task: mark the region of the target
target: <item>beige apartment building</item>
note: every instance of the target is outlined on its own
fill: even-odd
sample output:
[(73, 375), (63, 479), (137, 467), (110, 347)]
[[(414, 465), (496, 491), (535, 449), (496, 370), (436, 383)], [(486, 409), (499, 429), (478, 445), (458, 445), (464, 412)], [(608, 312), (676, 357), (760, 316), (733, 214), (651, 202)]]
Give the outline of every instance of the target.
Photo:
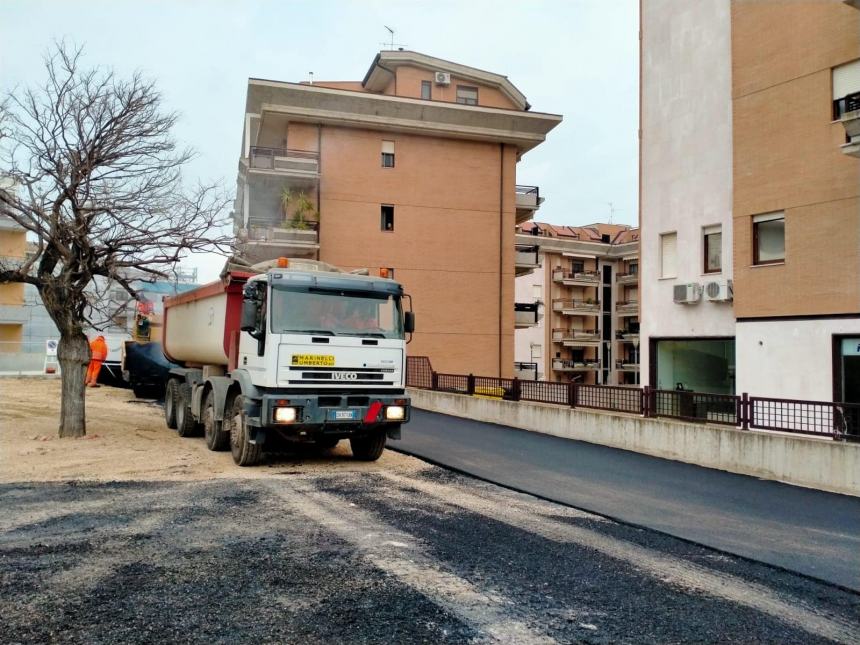
[(521, 378), (589, 384), (639, 384), (639, 306), (638, 299), (639, 231), (628, 226), (599, 223), (580, 227), (560, 226), (536, 222), (526, 222), (519, 227), (517, 235), (516, 326), (515, 373)]
[(642, 242), (643, 370), (651, 386), (815, 400), (860, 401), (860, 6), (854, 1), (789, 2), (642, 0), (640, 219)]
[(522, 156), (541, 143), (562, 117), (533, 111), (522, 93), (504, 76), (410, 51), (380, 51), (362, 81), (299, 83), (249, 79), (234, 219), (241, 250), (253, 261), (283, 256), (316, 258), (346, 268), (387, 268), (412, 297), (418, 329), (409, 348), (411, 355), (428, 355), (438, 371), (510, 376), (514, 361), (515, 226), (530, 219), (543, 200), (537, 188), (517, 185), (516, 165)]
[[(25, 285), (20, 283), (6, 283), (0, 285), (0, 352), (17, 352), (21, 350), (24, 323), (29, 319), (26, 311), (24, 293)], [(0, 267), (15, 267), (25, 259), (27, 246), (25, 230), (10, 219), (4, 216), (0, 216)]]

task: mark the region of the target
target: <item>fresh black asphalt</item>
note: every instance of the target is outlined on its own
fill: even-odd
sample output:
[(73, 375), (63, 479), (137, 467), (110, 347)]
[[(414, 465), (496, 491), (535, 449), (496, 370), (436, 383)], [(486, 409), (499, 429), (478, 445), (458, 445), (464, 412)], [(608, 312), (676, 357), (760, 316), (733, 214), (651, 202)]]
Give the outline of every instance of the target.
[(641, 526), (860, 591), (860, 498), (823, 492), (653, 457), (618, 449), (415, 409), (411, 420), (403, 429), (403, 440), (389, 443), (389, 447), (508, 487)]

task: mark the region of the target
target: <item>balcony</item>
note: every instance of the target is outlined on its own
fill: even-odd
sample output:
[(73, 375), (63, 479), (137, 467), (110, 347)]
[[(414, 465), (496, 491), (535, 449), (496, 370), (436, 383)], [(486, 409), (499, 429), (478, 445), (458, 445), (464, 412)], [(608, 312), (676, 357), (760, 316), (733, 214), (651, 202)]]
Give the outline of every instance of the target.
[(598, 287), (601, 281), (601, 274), (597, 271), (582, 271), (572, 272), (556, 268), (553, 272), (553, 281), (561, 283), (568, 286)]
[(631, 330), (627, 329), (626, 330), (622, 329), (616, 331), (616, 339), (623, 342), (638, 343), (640, 337), (638, 331)]
[(638, 273), (620, 273), (616, 274), (616, 284), (623, 285), (634, 285), (638, 283)]
[(561, 359), (553, 359), (552, 365), (553, 371), (566, 372), (572, 372), (595, 371), (599, 370), (600, 364), (598, 360), (594, 359), (575, 360)]
[(597, 347), (600, 343), (600, 335), (598, 331), (594, 330), (564, 329), (552, 329), (552, 339), (554, 343), (559, 343), (569, 347), (586, 347), (590, 346)]
[(526, 275), (531, 273), (540, 266), (539, 261), (539, 246), (517, 244), (515, 247), (515, 275), (518, 276)]
[(636, 357), (628, 357), (616, 361), (616, 370), (623, 371), (638, 372), (640, 367), (639, 364), (639, 359)]
[(539, 194), (539, 190), (538, 186), (519, 185), (515, 185), (516, 199), (516, 213), (515, 220), (516, 224), (521, 224), (531, 219), (536, 211), (544, 200)]
[(539, 303), (515, 303), (515, 329), (524, 329), (537, 325), (541, 318), (539, 311)]
[(312, 151), (252, 146), (249, 153), (248, 165), (251, 170), (267, 172), (287, 177), (303, 178), (314, 181), (319, 178), (319, 154)]
[(616, 314), (619, 316), (634, 316), (638, 315), (639, 305), (638, 301), (618, 301), (616, 304)]
[(553, 310), (564, 315), (572, 315), (599, 316), (600, 312), (600, 304), (592, 300), (568, 300), (558, 299), (552, 301)]
[(247, 259), (253, 263), (275, 259), (279, 257), (316, 259), (319, 249), (318, 222), (306, 222), (307, 229), (272, 227), (260, 227), (252, 226), (250, 230), (240, 229), (238, 235), (240, 250)]
[(539, 380), (538, 366), (538, 362), (514, 362), (514, 377), (524, 380)]
[(0, 324), (9, 324), (16, 325), (28, 322), (30, 318), (28, 308), (22, 303), (20, 304), (0, 304)]

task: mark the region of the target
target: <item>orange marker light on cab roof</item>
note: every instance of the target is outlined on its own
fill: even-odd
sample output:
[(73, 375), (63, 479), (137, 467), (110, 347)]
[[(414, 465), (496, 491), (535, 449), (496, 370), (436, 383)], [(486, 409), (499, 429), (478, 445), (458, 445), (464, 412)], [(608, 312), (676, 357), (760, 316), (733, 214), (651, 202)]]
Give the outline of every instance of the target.
[(388, 278), (388, 273), (389, 273), (387, 268), (379, 268), (379, 273), (380, 277), (384, 278)]
[(277, 260), (277, 267), (280, 268), (285, 268), (283, 269), (289, 268), (289, 259), (285, 257), (279, 257)]

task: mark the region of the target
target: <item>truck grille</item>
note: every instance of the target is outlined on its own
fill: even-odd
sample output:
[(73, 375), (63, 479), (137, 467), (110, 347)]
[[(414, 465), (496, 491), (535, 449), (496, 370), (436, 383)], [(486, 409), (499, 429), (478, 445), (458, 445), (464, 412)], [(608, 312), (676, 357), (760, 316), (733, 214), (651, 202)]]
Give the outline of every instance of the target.
[(395, 385), (395, 368), (359, 368), (337, 367), (313, 367), (289, 366), (289, 372), (288, 383), (292, 385), (311, 384), (342, 385), (346, 386), (357, 385)]

